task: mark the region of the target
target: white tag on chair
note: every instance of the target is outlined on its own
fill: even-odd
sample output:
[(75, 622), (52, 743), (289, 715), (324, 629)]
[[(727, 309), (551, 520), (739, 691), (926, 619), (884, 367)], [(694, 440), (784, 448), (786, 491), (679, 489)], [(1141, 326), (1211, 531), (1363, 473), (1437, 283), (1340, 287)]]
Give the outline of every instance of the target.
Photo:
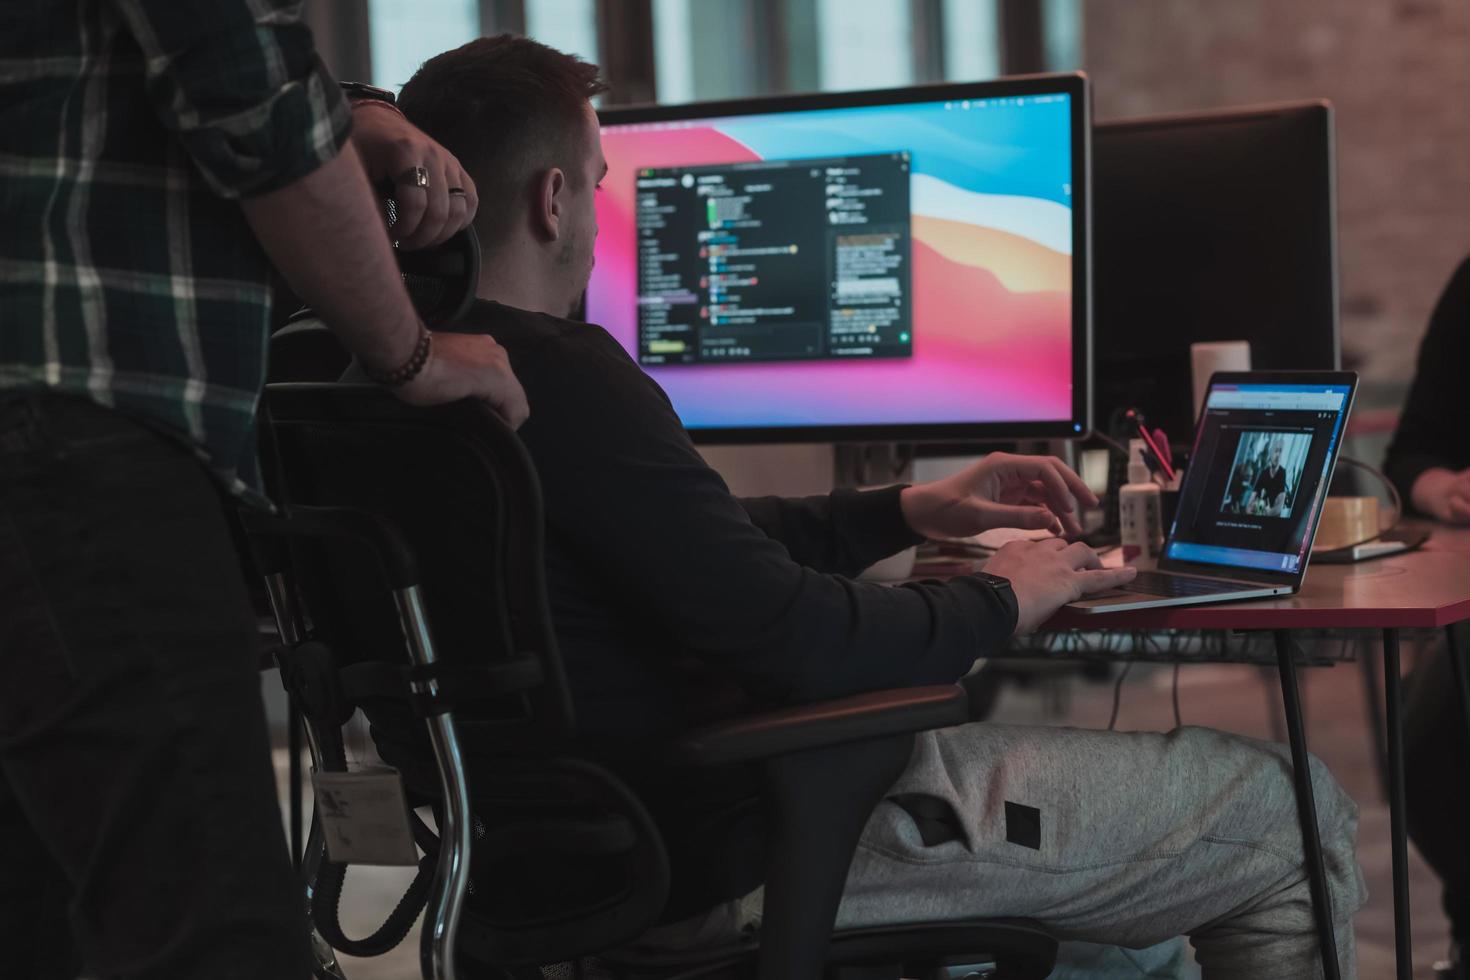
[(406, 797), (399, 772), (387, 766), (349, 772), (317, 772), (312, 775), (317, 811), (323, 829), (328, 855), (333, 862), (371, 865), (416, 866), (419, 858), (410, 823)]

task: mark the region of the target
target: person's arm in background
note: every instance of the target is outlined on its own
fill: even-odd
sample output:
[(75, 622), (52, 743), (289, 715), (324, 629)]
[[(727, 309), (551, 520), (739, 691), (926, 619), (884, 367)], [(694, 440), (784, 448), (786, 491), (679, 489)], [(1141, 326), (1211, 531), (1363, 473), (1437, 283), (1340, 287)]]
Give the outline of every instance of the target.
[(1470, 362), (1470, 258), (1458, 267), (1436, 305), (1419, 351), (1416, 374), (1385, 461), (1385, 470), (1407, 502), (1416, 510), (1440, 520), (1462, 523), (1470, 522), (1470, 430), (1465, 427), (1466, 414), (1464, 390), (1466, 369)]
[[(220, 195), (237, 200), (266, 253), (299, 296), (316, 309), (348, 349), (376, 373), (388, 373), (410, 362), (420, 342), (423, 327), (402, 285), (383, 222), (356, 151), (346, 142), (351, 118), (345, 100), (315, 53), (308, 28), (299, 21), (299, 4), (275, 0), (174, 3), (167, 0), (111, 0), (146, 58), (149, 94), (161, 123), (176, 135), (205, 181)], [(413, 380), (392, 390), (404, 400), (425, 405), (472, 396), (486, 399), (514, 426), (527, 416), (525, 397), (503, 350), (487, 336), (436, 336), (426, 365)]]

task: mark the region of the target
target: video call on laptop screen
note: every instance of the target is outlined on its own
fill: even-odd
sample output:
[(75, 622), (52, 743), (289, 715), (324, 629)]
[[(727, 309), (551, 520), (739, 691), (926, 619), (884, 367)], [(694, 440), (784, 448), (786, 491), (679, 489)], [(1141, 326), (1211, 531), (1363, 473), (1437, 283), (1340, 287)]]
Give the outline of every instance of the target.
[(609, 169), (596, 203), (600, 232), (586, 304), (586, 320), (605, 327), (666, 391), (688, 429), (1060, 421), (1072, 428), (1074, 353), (1073, 96), (1059, 93), (603, 124), (602, 142)]
[(1318, 495), (1325, 493), (1351, 390), (1347, 385), (1215, 384), (1210, 389), (1166, 554), (1166, 558), (1291, 574), (1301, 571), (1308, 551)]

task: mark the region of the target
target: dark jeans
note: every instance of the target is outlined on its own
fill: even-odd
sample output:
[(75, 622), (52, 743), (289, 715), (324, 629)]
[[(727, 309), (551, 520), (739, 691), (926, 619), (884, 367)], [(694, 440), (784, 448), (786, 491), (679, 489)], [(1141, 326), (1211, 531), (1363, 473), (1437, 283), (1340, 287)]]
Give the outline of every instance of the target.
[[(0, 958), (0, 976), (72, 977), (78, 962), (100, 977), (291, 980), (307, 976), (302, 904), (290, 873), (259, 692), (256, 631), (220, 496), (204, 469), (186, 450), (138, 424), (79, 399), (0, 393)], [(65, 927), (55, 912), (58, 893), (70, 899)]]
[[(1441, 642), (1417, 665), (1406, 686), (1404, 718), (1405, 738), (1405, 775), (1408, 833), (1419, 851), (1443, 882), (1443, 904), (1451, 923), (1452, 933), (1462, 949), (1470, 949), (1470, 847), (1465, 829), (1470, 825), (1470, 748), (1466, 744), (1466, 729), (1446, 645)], [(1454, 626), (1461, 661), (1470, 669), (1470, 627), (1463, 623)]]

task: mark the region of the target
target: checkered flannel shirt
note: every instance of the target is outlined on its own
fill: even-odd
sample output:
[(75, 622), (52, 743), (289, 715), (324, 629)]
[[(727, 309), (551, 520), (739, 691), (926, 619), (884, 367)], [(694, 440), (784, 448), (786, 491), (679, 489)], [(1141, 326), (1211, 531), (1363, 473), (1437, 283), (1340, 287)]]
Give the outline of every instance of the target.
[(247, 226), (237, 199), (282, 188), (333, 158), (347, 138), (351, 112), (317, 56), (298, 3), (281, 0), (8, 0), (0, 5), (0, 392), (42, 389), (86, 398), (143, 422), (191, 446), (230, 493), (261, 503), (253, 421), (264, 378), (270, 296), (268, 261)]

